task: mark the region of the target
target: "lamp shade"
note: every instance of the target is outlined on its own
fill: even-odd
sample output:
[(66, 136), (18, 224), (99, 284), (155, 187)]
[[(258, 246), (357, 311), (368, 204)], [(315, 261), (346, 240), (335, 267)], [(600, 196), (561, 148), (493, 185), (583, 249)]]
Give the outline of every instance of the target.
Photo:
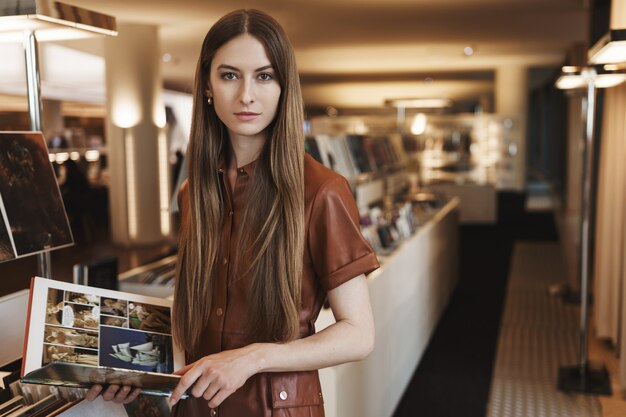
[(97, 34), (117, 36), (115, 17), (53, 0), (8, 0), (0, 2), (0, 34), (5, 35), (12, 33), (19, 34), (21, 40), (21, 32), (25, 30), (35, 31), (39, 40), (57, 40), (87, 36)]
[(562, 68), (562, 71), (555, 84), (558, 89), (566, 90), (586, 88), (593, 77), (595, 88), (610, 88), (620, 84), (626, 80), (626, 73), (624, 69), (618, 68), (614, 69), (609, 65), (594, 67), (578, 67), (566, 66)]
[(589, 64), (605, 64), (626, 63), (626, 29), (611, 29), (607, 34), (594, 44), (588, 53)]

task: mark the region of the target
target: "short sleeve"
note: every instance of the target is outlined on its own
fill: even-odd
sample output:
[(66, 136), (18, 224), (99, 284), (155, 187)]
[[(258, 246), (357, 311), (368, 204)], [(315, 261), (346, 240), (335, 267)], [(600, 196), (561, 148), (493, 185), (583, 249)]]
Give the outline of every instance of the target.
[(313, 267), (323, 289), (328, 291), (361, 274), (368, 273), (378, 268), (379, 264), (374, 251), (362, 235), (360, 230), (358, 210), (348, 183), (343, 177), (336, 177), (324, 183), (317, 192), (312, 207), (308, 239), (309, 251)]

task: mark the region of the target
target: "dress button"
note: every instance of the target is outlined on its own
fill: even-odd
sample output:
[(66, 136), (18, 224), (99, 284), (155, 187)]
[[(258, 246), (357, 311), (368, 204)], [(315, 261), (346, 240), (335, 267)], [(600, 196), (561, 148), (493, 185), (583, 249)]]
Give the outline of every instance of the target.
[(240, 171), (239, 172), (243, 174), (244, 173), (245, 173), (244, 169), (242, 168), (238, 170)]
[(224, 257), (222, 262), (225, 266), (227, 264), (228, 260), (226, 257)]
[(231, 210), (229, 212), (229, 216), (232, 216), (234, 212), (235, 211)]
[(215, 409), (211, 409), (210, 411), (210, 415), (213, 417), (217, 415), (217, 411)]
[(280, 399), (282, 400), (286, 400), (288, 397), (288, 395), (286, 391), (281, 391), (279, 394)]
[(216, 315), (219, 317), (221, 317), (223, 314), (223, 310), (222, 308), (218, 308), (216, 311)]

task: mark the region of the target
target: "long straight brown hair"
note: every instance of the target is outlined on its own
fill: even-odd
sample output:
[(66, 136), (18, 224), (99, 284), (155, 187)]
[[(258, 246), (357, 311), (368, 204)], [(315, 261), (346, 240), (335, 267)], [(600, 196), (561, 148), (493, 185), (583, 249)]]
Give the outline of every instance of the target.
[(244, 225), (240, 247), (250, 251), (238, 254), (239, 259), (252, 259), (249, 268), (237, 270), (251, 281), (251, 298), (249, 302), (248, 332), (250, 341), (282, 341), (293, 340), (299, 336), (299, 314), (304, 243), (304, 154), (303, 105), (299, 80), (292, 47), (281, 26), (271, 16), (256, 10), (237, 10), (223, 17), (211, 27), (204, 40), (196, 71), (194, 91), (192, 127), (187, 155), (189, 209), (181, 227), (173, 319), (174, 336), (177, 343), (192, 357), (199, 355), (201, 335), (211, 314), (211, 302), (220, 244), (221, 227), (224, 214), (218, 171), (218, 161), (221, 153), (228, 149), (228, 132), (211, 105), (207, 104), (205, 93), (209, 84), (211, 62), (217, 50), (233, 38), (246, 33), (256, 38), (263, 44), (281, 87), (281, 92), (275, 118), (268, 128), (267, 140), (255, 165), (253, 180), (247, 187), (249, 204), (243, 214)]

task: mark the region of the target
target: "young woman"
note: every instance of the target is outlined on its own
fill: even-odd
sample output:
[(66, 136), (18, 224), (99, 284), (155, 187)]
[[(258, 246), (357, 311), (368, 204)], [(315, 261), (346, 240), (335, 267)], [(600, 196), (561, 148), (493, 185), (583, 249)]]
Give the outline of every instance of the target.
[[(237, 417), (260, 416), (324, 416), (323, 401), (317, 369), (365, 358), (374, 347), (374, 329), (365, 274), (379, 267), (375, 254), (360, 234), (357, 209), (347, 181), (304, 154), (303, 105), (293, 50), (282, 28), (271, 16), (255, 10), (238, 10), (223, 17), (210, 29), (204, 41), (196, 73), (193, 123), (187, 156), (189, 175), (179, 194), (182, 220), (173, 322), (176, 342), (185, 350), (188, 365), (176, 372), (183, 377), (170, 399), (175, 415)], [(327, 299), (337, 323), (316, 334), (314, 322)], [(127, 403), (138, 393), (111, 387), (104, 394), (105, 398)], [(190, 393), (190, 399), (179, 400), (184, 391)]]

